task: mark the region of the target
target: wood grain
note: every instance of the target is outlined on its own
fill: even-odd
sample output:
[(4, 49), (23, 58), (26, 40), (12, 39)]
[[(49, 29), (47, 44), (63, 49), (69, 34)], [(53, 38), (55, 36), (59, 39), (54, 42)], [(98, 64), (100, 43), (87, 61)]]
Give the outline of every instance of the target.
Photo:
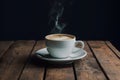
[(119, 51), (108, 41), (106, 41), (106, 43), (111, 49), (119, 58), (120, 60), (120, 51)]
[(33, 58), (31, 57), (35, 57), (33, 56), (37, 50), (42, 48), (45, 47), (44, 42), (45, 41), (38, 41), (34, 48), (32, 53), (30, 59), (26, 65), (21, 76), (19, 80), (43, 80), (44, 76), (45, 71), (44, 73), (44, 67), (43, 63), (39, 62), (39, 60), (37, 61), (36, 59), (36, 61), (31, 59)]
[(112, 49), (109, 49), (109, 48), (105, 43), (104, 41), (90, 41), (88, 42), (90, 46), (93, 51), (95, 56), (96, 56), (96, 58), (100, 65), (103, 69), (106, 74), (106, 76), (107, 76), (109, 80), (120, 80), (120, 59), (118, 59), (116, 55), (110, 50)]
[(75, 62), (74, 65), (75, 63), (75, 68), (77, 79), (78, 80), (107, 80), (101, 69), (98, 64), (94, 56), (93, 55), (93, 54), (89, 48), (86, 42), (85, 43), (85, 49), (87, 52), (88, 53), (87, 56), (80, 60)]
[(63, 66), (63, 67), (60, 65), (58, 65), (54, 67), (52, 67), (54, 65), (52, 65), (49, 67), (47, 67), (46, 74), (45, 78), (46, 76), (45, 80), (75, 80), (74, 75), (74, 74), (73, 70), (72, 65), (67, 66)]
[(0, 59), (1, 57), (7, 50), (11, 45), (12, 43), (13, 45), (14, 41), (0, 41)]
[(5, 55), (1, 57), (0, 62), (0, 80), (16, 80), (20, 77), (19, 76), (21, 73), (27, 60), (30, 53), (32, 49), (35, 42), (33, 41), (29, 41), (19, 40), (21, 41), (17, 41), (14, 43), (15, 44), (11, 46), (7, 51)]

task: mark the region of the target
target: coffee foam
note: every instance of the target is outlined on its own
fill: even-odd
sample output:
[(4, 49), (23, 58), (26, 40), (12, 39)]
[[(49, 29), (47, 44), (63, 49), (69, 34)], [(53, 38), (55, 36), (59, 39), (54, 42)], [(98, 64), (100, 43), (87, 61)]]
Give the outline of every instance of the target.
[(72, 36), (59, 34), (57, 35), (51, 35), (47, 37), (48, 39), (55, 40), (69, 40), (74, 38)]
[(67, 40), (72, 38), (65, 36), (61, 36), (52, 38), (54, 40)]

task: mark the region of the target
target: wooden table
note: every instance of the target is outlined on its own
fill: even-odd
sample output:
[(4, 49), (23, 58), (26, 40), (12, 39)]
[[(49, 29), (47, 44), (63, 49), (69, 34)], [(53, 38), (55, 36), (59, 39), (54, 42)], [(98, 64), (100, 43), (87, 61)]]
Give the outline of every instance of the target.
[(0, 80), (120, 80), (120, 52), (108, 41), (85, 41), (85, 49), (87, 52), (88, 53), (86, 57), (71, 64), (67, 65), (62, 65), (48, 64), (38, 59), (37, 59), (33, 56), (36, 50), (46, 47), (43, 40), (38, 41), (30, 40), (19, 40), (17, 41), (0, 41)]

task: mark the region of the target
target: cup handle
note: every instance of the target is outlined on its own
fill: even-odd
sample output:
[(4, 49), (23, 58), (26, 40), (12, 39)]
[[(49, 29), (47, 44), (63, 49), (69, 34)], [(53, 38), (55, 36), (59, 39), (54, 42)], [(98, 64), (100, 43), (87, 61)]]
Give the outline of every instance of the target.
[(81, 48), (83, 49), (85, 45), (84, 46), (84, 42), (79, 40), (80, 41), (76, 41), (75, 44), (76, 47), (78, 44), (81, 44)]
[[(77, 52), (80, 50), (79, 48), (74, 48), (72, 54), (71, 53), (70, 57), (76, 57), (80, 55), (82, 53)], [(84, 49), (84, 45), (85, 46), (83, 41), (79, 41), (81, 40), (75, 42), (75, 47), (79, 44), (81, 44), (81, 49), (83, 49)]]

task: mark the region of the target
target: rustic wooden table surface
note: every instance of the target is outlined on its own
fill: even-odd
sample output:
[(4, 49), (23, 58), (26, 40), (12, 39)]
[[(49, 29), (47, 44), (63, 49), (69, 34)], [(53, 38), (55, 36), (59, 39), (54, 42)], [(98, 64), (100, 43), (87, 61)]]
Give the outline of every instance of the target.
[(120, 80), (120, 52), (108, 41), (85, 41), (85, 49), (87, 52), (88, 53), (87, 56), (82, 59), (79, 60), (74, 62), (74, 63), (66, 65), (48, 64), (49, 63), (40, 60), (34, 57), (35, 51), (37, 50), (45, 47), (44, 41), (42, 40), (38, 41), (30, 40), (19, 40), (17, 41), (0, 41), (0, 80)]

